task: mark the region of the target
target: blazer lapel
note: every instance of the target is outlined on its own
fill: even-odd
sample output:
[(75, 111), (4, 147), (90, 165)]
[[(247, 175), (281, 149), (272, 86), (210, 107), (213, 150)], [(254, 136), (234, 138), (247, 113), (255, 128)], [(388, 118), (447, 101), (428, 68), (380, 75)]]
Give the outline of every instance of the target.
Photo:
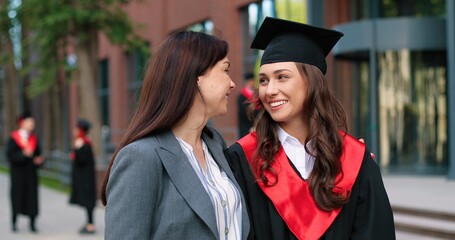
[(157, 135), (157, 137), (160, 142), (161, 147), (157, 151), (163, 165), (175, 186), (188, 204), (207, 225), (216, 236), (218, 236), (218, 230), (216, 224), (216, 219), (211, 200), (207, 193), (186, 157), (172, 131), (169, 130), (161, 134)]
[(223, 149), (220, 143), (211, 138), (204, 133), (203, 133), (202, 137), (208, 148), (212, 156), (222, 171), (224, 171), (231, 180), (236, 183), (234, 176), (234, 175), (231, 170), (225, 157)]

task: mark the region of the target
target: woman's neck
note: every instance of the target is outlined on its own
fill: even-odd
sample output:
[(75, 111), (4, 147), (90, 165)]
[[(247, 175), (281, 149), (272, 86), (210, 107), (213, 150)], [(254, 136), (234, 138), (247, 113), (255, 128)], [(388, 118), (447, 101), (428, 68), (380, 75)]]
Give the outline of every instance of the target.
[(180, 125), (172, 128), (172, 132), (173, 132), (175, 136), (181, 139), (185, 142), (189, 144), (194, 148), (192, 149), (202, 149), (202, 140), (201, 142), (202, 129), (192, 129), (184, 125)]
[(308, 136), (308, 128), (306, 124), (302, 122), (303, 123), (279, 123), (280, 127), (287, 133), (292, 136), (298, 139), (301, 144), (305, 144), (305, 141)]
[(195, 149), (202, 149), (202, 143), (201, 139), (202, 131), (205, 126), (207, 122), (202, 119), (200, 115), (188, 114), (184, 119), (184, 120), (179, 123), (175, 126), (171, 128), (171, 129), (175, 136), (181, 139), (192, 146), (194, 150)]

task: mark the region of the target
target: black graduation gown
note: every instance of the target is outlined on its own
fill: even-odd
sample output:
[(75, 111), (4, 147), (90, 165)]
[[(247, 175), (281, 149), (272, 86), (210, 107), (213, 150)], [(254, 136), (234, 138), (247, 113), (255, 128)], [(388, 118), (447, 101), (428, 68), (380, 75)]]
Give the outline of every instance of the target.
[[(23, 154), (22, 150), (13, 138), (9, 138), (7, 145), (7, 157), (10, 167), (10, 193), (13, 215), (22, 214), (32, 217), (36, 217), (39, 213), (38, 208), (38, 180), (37, 169), (40, 168), (33, 163), (33, 158), (28, 157)], [(37, 156), (41, 155), (41, 149), (38, 143), (34, 152), (34, 156)]]
[(86, 208), (94, 208), (96, 204), (96, 180), (95, 163), (92, 149), (91, 144), (85, 143), (81, 148), (74, 150), (74, 158), (72, 166), (72, 184), (70, 200), (70, 204), (76, 204), (82, 206)]
[[(342, 209), (333, 222), (320, 239), (335, 240), (353, 239), (384, 240), (395, 240), (395, 235), (393, 215), (391, 208), (378, 167), (371, 157), (369, 152), (366, 150), (358, 176), (353, 186), (351, 194), (350, 200)], [(297, 239), (291, 232), (284, 221), (280, 216), (272, 203), (255, 181), (251, 170), (242, 148), (237, 142), (228, 149), (227, 154), (233, 171), (245, 197), (250, 218), (251, 229), (249, 239), (264, 240), (276, 240)]]

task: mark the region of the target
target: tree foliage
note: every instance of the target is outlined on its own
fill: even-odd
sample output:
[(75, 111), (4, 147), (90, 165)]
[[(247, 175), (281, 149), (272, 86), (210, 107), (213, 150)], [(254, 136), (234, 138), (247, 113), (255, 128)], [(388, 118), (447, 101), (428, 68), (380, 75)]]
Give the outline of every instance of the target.
[[(61, 101), (64, 94), (62, 80), (69, 79), (75, 76), (78, 90), (78, 117), (83, 117), (92, 122), (92, 135), (95, 151), (99, 151), (101, 122), (99, 118), (99, 99), (97, 95), (98, 51), (98, 33), (104, 33), (111, 43), (121, 46), (126, 50), (137, 51), (148, 54), (148, 45), (136, 32), (141, 26), (134, 24), (125, 11), (125, 6), (134, 0), (0, 0), (0, 18), (0, 39), (11, 39), (9, 35), (12, 28), (12, 20), (8, 15), (8, 7), (13, 2), (22, 2), (17, 9), (17, 16), (13, 19), (22, 26), (22, 38), (20, 38), (21, 54), (23, 65), (20, 70), (27, 90), (27, 97), (32, 98), (41, 95), (49, 104), (36, 111), (42, 111), (46, 119), (52, 119), (45, 124), (43, 133), (57, 139), (45, 138), (47, 142), (60, 141), (58, 136), (62, 136), (62, 119), (54, 116), (61, 114), (62, 105)], [(15, 57), (13, 51), (4, 51), (0, 50), (0, 65), (14, 66)], [(69, 65), (66, 57), (70, 52), (77, 55), (77, 66)], [(17, 77), (10, 74), (10, 82), (18, 81)], [(13, 102), (17, 102), (15, 96), (9, 97)]]
[(20, 21), (28, 26), (29, 30), (32, 34), (28, 42), (24, 42), (25, 51), (37, 51), (37, 59), (23, 69), (23, 73), (26, 74), (33, 70), (37, 70), (37, 75), (27, 91), (31, 97), (55, 85), (57, 79), (56, 75), (58, 68), (63, 68), (68, 71), (73, 70), (67, 63), (64, 58), (58, 58), (58, 52), (67, 46), (69, 38), (74, 38), (78, 43), (83, 44), (87, 43), (93, 35), (92, 32), (103, 32), (112, 43), (120, 45), (130, 49), (139, 49), (145, 52), (149, 51), (144, 41), (135, 32), (135, 28), (140, 27), (133, 24), (123, 9), (124, 5), (130, 2), (126, 0), (50, 0), (46, 1), (38, 0), (23, 0), (19, 15)]

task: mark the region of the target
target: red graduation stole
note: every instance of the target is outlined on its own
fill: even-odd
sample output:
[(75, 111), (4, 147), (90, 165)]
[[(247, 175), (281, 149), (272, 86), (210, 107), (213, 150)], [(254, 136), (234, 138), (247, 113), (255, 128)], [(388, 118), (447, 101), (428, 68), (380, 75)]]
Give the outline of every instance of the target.
[(253, 97), (254, 93), (253, 90), (252, 90), (247, 87), (243, 87), (241, 90), (241, 94), (248, 100), (249, 100)]
[(37, 145), (37, 139), (35, 135), (34, 134), (30, 134), (28, 139), (23, 139), (20, 135), (18, 130), (14, 131), (13, 131), (11, 135), (12, 138), (21, 149), (27, 149), (32, 151), (33, 153), (36, 149)]
[[(262, 183), (258, 183), (263, 192), (267, 195), (274, 205), (281, 217), (286, 223), (292, 233), (299, 239), (307, 239), (309, 240), (318, 239), (326, 232), (341, 210), (341, 208), (327, 212), (319, 209), (314, 201), (309, 189), (308, 183), (302, 180), (291, 166), (282, 146), (275, 156), (275, 160), (272, 166), (277, 172), (279, 180), (274, 187), (266, 186)], [(361, 166), (365, 152), (365, 145), (353, 137), (347, 134), (344, 137), (344, 149), (341, 157), (343, 176), (337, 176), (334, 191), (341, 193), (347, 193), (351, 191)], [(246, 157), (251, 166), (252, 162), (252, 158), (257, 146), (257, 142), (256, 133), (254, 132), (237, 141), (242, 147)], [(270, 172), (265, 174), (272, 183), (276, 180)]]

